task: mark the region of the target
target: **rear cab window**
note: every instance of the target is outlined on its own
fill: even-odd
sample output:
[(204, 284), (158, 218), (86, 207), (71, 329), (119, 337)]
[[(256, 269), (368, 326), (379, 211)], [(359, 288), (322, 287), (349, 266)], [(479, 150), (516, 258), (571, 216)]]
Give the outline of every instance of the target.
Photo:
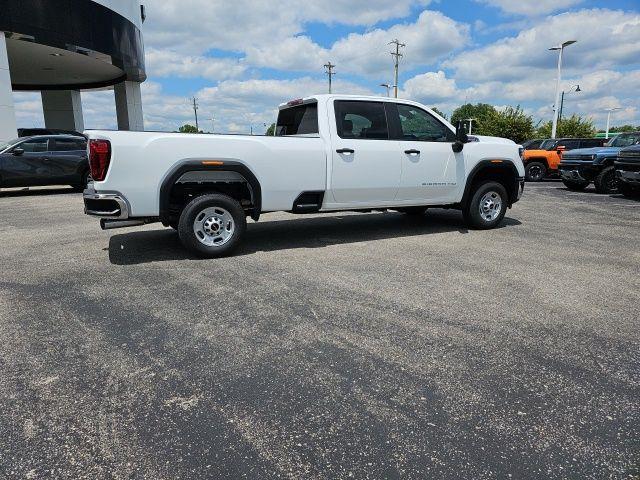
[(284, 108), (279, 111), (276, 127), (276, 136), (293, 136), (297, 135), (316, 136), (319, 134), (318, 118), (318, 107), (317, 102), (310, 102), (291, 106)]

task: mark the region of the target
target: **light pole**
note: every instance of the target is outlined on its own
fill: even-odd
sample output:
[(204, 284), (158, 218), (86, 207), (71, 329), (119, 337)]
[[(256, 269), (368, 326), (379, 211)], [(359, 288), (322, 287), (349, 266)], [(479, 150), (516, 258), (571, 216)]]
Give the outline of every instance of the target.
[(211, 132), (213, 135), (214, 131), (214, 118), (212, 117), (208, 119), (211, 121), (212, 128)]
[(551, 51), (559, 50), (558, 59), (556, 87), (554, 109), (554, 113), (552, 125), (552, 130), (551, 137), (555, 139), (556, 135), (558, 118), (558, 106), (560, 99), (560, 93), (561, 73), (563, 50), (568, 46), (572, 44), (576, 43), (576, 40), (572, 40), (564, 42), (560, 45), (548, 49)]
[(472, 122), (476, 121), (476, 119), (474, 118), (466, 118), (468, 119), (464, 119), (464, 121), (467, 121), (469, 125), (469, 129), (468, 134), (471, 135), (472, 133)]
[(573, 85), (567, 92), (563, 91), (562, 92), (561, 98), (560, 107), (558, 118), (558, 123), (559, 125), (562, 119), (563, 109), (564, 97), (565, 93), (571, 93), (573, 92), (578, 93), (582, 91), (579, 85)]
[(606, 139), (610, 138), (609, 137), (610, 121), (611, 115), (613, 112), (623, 109), (620, 107), (613, 107), (615, 108), (611, 108), (604, 110), (608, 112), (607, 118), (606, 135)]
[(390, 97), (390, 90), (395, 87), (395, 85), (391, 85), (387, 83), (383, 83), (379, 86), (386, 88), (387, 96), (388, 97)]

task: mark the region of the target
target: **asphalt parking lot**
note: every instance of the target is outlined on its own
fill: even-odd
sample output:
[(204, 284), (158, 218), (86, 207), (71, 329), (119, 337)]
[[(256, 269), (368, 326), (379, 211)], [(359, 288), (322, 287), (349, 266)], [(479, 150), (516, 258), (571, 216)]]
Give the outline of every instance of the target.
[(174, 232), (156, 225), (104, 232), (82, 212), (82, 196), (62, 190), (5, 193), (0, 199), (0, 340), (0, 478), (248, 478), (575, 479), (638, 478), (640, 468), (640, 202), (614, 196), (567, 192), (558, 181), (526, 186), (524, 199), (509, 211), (502, 228), (491, 231), (467, 231), (458, 212), (433, 209), (420, 219), (391, 213), (297, 216), (271, 213), (250, 228), (236, 257), (203, 261), (184, 253)]

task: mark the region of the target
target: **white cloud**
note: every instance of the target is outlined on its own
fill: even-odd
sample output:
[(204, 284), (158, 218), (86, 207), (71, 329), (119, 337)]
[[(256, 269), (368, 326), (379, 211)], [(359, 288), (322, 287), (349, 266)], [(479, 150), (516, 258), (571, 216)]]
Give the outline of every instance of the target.
[(319, 70), (323, 63), (329, 60), (336, 64), (339, 71), (379, 78), (384, 75), (380, 80), (389, 80), (392, 62), (390, 40), (397, 38), (407, 45), (401, 50), (404, 56), (402, 60), (403, 68), (413, 68), (417, 66), (430, 64), (467, 44), (469, 40), (469, 26), (454, 21), (439, 12), (423, 11), (414, 23), (397, 24), (387, 29), (374, 29), (365, 33), (353, 33), (335, 42), (329, 49), (322, 48), (305, 36), (300, 36), (286, 39), (278, 44), (278, 49), (269, 46), (250, 48), (247, 54), (247, 63), (257, 66), (276, 68), (281, 70), (306, 71)]
[(533, 27), (522, 31), (515, 37), (506, 38), (484, 47), (464, 52), (445, 62), (443, 66), (454, 70), (457, 79), (482, 80), (517, 80), (523, 78), (534, 78), (554, 68), (557, 60), (557, 54), (547, 49), (567, 39), (575, 39), (579, 42), (567, 48), (564, 59), (564, 67), (569, 73), (637, 64), (640, 53), (640, 14), (627, 12), (596, 9), (567, 13), (545, 19)]
[(475, 0), (477, 1), (499, 9), (506, 13), (511, 14), (530, 16), (540, 16), (573, 7), (583, 2), (585, 0)]
[(191, 78), (198, 77), (215, 80), (238, 77), (246, 71), (246, 66), (242, 61), (228, 58), (217, 58), (198, 55), (193, 56), (176, 52), (169, 50), (160, 50), (153, 48), (148, 48), (146, 52), (146, 67), (148, 72), (152, 72), (154, 76), (163, 77), (172, 76), (184, 78)]

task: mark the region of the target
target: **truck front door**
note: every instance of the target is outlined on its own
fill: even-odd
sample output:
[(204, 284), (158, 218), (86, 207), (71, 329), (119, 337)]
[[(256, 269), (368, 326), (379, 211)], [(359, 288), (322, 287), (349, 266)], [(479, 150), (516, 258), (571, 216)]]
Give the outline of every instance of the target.
[(452, 144), (455, 140), (455, 133), (427, 111), (413, 105), (389, 103), (392, 136), (398, 137), (400, 158), (402, 163), (402, 171), (397, 200), (401, 201), (410, 200), (439, 203), (453, 201), (458, 188), (457, 179), (463, 177), (464, 163), (458, 160), (452, 149)]
[(401, 162), (397, 153), (398, 142), (390, 139), (389, 128), (384, 102), (366, 101), (351, 101), (335, 100), (334, 105), (336, 128), (332, 133), (332, 167), (330, 189), (337, 204), (356, 204), (371, 205), (394, 201), (400, 181)]

